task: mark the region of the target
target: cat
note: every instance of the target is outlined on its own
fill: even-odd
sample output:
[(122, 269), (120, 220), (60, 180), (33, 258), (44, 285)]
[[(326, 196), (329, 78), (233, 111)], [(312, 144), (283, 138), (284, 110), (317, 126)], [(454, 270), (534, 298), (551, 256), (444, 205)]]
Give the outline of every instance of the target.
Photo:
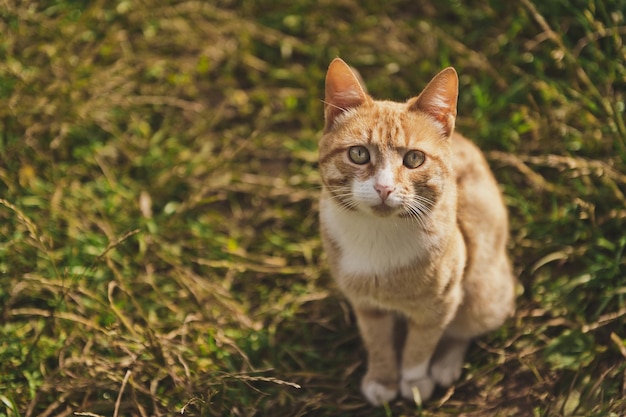
[[(458, 91), (458, 75), (452, 67), (446, 68), (433, 78), (420, 95), (402, 103), (375, 100), (367, 94), (357, 75), (341, 58), (335, 58), (329, 66), (326, 77), (324, 109), (325, 127), (319, 143), (319, 167), (322, 180), (320, 203), (320, 220), (322, 241), (332, 274), (341, 290), (352, 306), (367, 354), (367, 370), (361, 385), (362, 394), (373, 406), (388, 403), (400, 395), (409, 400), (426, 401), (431, 397), (436, 386), (449, 387), (460, 377), (466, 351), (472, 339), (501, 326), (514, 312), (515, 282), (506, 247), (509, 234), (507, 212), (495, 179), (478, 147), (454, 131)], [(399, 319), (406, 321), (406, 336), (400, 353), (394, 346), (394, 330)]]

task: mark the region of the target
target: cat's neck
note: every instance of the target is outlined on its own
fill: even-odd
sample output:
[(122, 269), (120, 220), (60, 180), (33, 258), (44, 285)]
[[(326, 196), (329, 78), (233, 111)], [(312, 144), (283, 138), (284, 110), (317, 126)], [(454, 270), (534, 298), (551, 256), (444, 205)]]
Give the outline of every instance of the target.
[(430, 258), (436, 253), (440, 252), (445, 236), (437, 232), (442, 226), (435, 227), (434, 223), (435, 219), (424, 218), (421, 222), (411, 218), (397, 217), (380, 217), (356, 211), (349, 211), (342, 207), (326, 194), (322, 196), (320, 212), (327, 236), (334, 242), (341, 253), (339, 257), (339, 266), (345, 274), (377, 274), (382, 275), (410, 265), (422, 259)]

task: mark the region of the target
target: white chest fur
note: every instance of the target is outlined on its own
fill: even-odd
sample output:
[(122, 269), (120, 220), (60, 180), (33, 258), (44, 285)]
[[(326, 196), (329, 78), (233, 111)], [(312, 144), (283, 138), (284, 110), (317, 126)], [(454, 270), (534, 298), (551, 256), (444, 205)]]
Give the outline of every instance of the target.
[(328, 199), (321, 199), (321, 219), (328, 234), (337, 244), (341, 252), (339, 260), (339, 266), (343, 274), (386, 274), (396, 269), (407, 266), (426, 253), (429, 245), (433, 243), (424, 233), (415, 220), (394, 217), (386, 218), (343, 209)]

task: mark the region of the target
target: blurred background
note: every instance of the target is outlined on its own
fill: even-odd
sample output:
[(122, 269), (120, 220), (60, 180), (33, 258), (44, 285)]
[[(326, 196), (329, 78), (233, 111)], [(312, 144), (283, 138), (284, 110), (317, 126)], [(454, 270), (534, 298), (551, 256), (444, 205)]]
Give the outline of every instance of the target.
[[(1, 0), (0, 13), (0, 416), (407, 416), (605, 416), (626, 414), (626, 303), (626, 166), (624, 0), (567, 0), (504, 2), (494, 0), (390, 1), (323, 0), (159, 1), (141, 0), (28, 2)], [(358, 390), (366, 358), (350, 310), (328, 275), (318, 236), (317, 199), (320, 187), (316, 148), (323, 122), (324, 75), (330, 60), (338, 55), (360, 71), (373, 97), (403, 101), (419, 93), (431, 77), (445, 66), (454, 66), (461, 76), (457, 129), (475, 141), (485, 152), (503, 190), (511, 219), (511, 254), (520, 285), (517, 315), (500, 330), (477, 341), (471, 348), (461, 381), (449, 390), (439, 390), (425, 406), (399, 401), (379, 410), (366, 406)]]

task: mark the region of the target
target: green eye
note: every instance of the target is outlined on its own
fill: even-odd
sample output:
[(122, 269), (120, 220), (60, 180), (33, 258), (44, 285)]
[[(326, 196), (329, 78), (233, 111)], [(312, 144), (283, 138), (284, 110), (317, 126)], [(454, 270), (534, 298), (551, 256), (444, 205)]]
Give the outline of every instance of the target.
[(424, 163), (425, 159), (425, 155), (423, 152), (416, 150), (411, 150), (406, 153), (403, 159), (403, 164), (408, 168), (413, 169), (418, 167)]
[(361, 165), (370, 162), (370, 156), (369, 152), (366, 147), (362, 146), (354, 146), (349, 148), (348, 154), (350, 159), (353, 163)]

